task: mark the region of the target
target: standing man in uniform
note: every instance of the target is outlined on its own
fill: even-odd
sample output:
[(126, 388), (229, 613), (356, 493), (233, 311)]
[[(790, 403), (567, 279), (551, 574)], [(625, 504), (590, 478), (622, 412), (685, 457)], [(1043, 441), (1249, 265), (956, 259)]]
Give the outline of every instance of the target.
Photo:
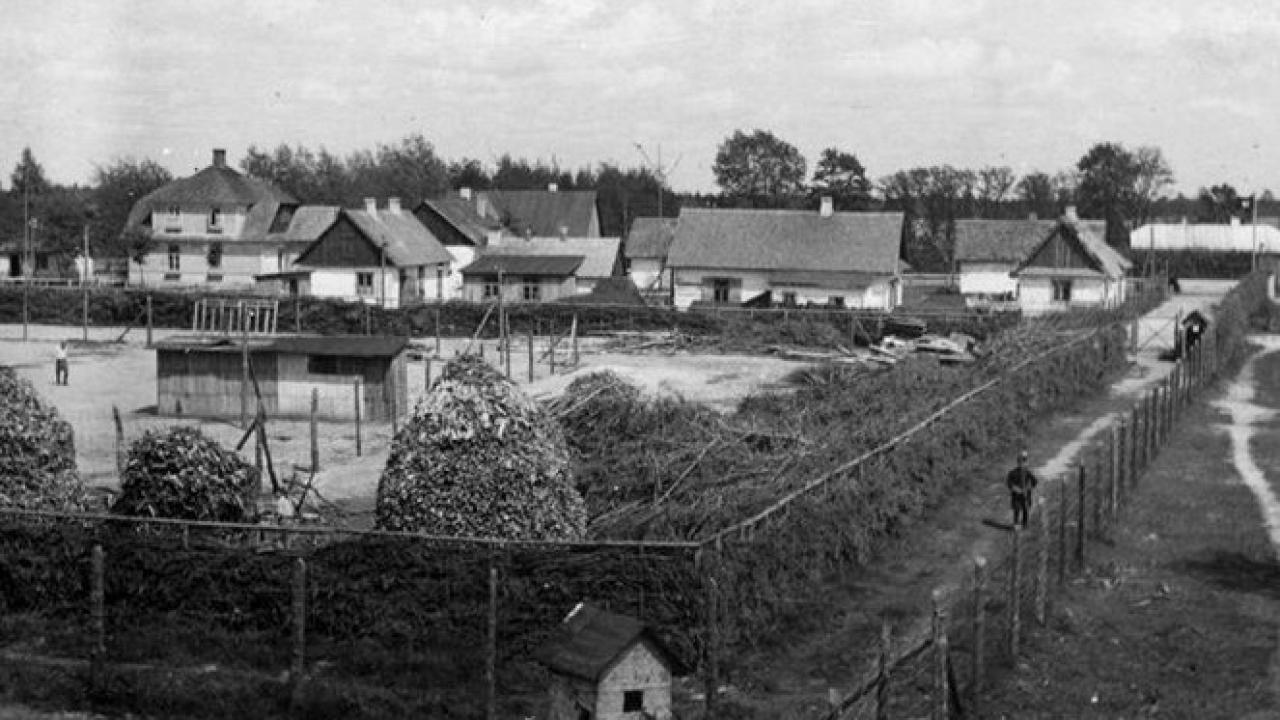
[(67, 343), (65, 340), (60, 342), (55, 352), (55, 384), (60, 385), (67, 385), (69, 377)]
[(1008, 473), (1006, 481), (1010, 494), (1014, 526), (1026, 527), (1028, 522), (1028, 513), (1031, 502), (1033, 490), (1037, 484), (1037, 479), (1026, 466), (1028, 455), (1026, 450), (1019, 451), (1017, 466)]

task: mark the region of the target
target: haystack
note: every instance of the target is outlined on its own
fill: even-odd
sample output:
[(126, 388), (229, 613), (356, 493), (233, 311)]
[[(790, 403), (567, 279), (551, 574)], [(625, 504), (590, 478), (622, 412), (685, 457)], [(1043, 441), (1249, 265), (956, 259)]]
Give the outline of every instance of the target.
[(80, 509), (84, 500), (83, 486), (77, 474), (73, 431), (69, 423), (62, 419), (55, 409), (43, 403), (29, 382), (19, 378), (11, 368), (0, 366), (0, 505), (29, 509), (62, 510)]
[(135, 516), (176, 518), (194, 520), (235, 522), (252, 520), (256, 512), (255, 494), (259, 483), (258, 471), (233, 452), (226, 449), (194, 427), (174, 427), (165, 432), (148, 431), (131, 445), (122, 479), (121, 495), (111, 508), (114, 513)]
[(464, 356), (448, 363), (435, 384), (394, 438), (390, 455), (378, 485), (376, 515), (378, 528), (446, 535), (533, 539), (575, 539), (584, 536), (586, 519), (583, 501), (575, 489), (565, 441), (558, 425), (546, 412), (499, 373), (476, 357)]

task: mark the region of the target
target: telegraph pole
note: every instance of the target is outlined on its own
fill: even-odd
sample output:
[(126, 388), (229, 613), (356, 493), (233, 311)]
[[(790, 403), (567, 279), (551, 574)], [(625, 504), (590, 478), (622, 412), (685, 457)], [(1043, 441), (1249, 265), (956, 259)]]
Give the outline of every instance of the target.
[(664, 197), (667, 185), (667, 176), (678, 167), (682, 156), (678, 156), (674, 162), (668, 167), (663, 165), (661, 144), (657, 145), (656, 152), (657, 161), (655, 162), (640, 143), (636, 142), (634, 145), (646, 162), (646, 166), (659, 183), (658, 204), (658, 217), (664, 217)]
[(31, 280), (32, 261), (31, 254), (31, 227), (33, 220), (30, 216), (28, 170), (27, 163), (23, 162), (23, 207), (24, 247), (22, 255), (23, 295), (23, 341), (28, 341), (29, 309), (29, 288)]

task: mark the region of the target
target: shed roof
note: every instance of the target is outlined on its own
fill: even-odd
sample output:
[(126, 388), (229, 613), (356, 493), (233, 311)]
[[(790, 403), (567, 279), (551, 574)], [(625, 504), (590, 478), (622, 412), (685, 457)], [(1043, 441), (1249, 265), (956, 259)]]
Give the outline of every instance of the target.
[(957, 219), (955, 225), (955, 259), (959, 262), (988, 262), (1019, 263), (1026, 259), (1057, 226), (1057, 220), (1029, 220)]
[[(391, 336), (303, 336), (257, 337), (251, 336), (248, 341), (250, 351), (254, 353), (278, 353), (354, 357), (395, 357), (408, 346), (408, 338)], [(240, 353), (242, 349), (241, 338), (224, 336), (175, 336), (155, 342), (154, 347), (158, 350)]]
[(573, 275), (584, 262), (583, 255), (527, 255), (501, 254), (499, 255), (485, 255), (478, 258), (472, 263), (461, 270), (463, 275), (492, 275), (500, 273), (510, 275), (542, 275), (565, 276)]
[(618, 237), (520, 237), (505, 235), (492, 241), (483, 251), (483, 255), (565, 256), (574, 254), (583, 258), (581, 266), (575, 272), (580, 277), (598, 278), (613, 276), (619, 264), (621, 243)]
[(637, 217), (633, 221), (625, 243), (625, 257), (630, 258), (666, 258), (671, 244), (673, 240), (678, 219), (662, 217)]
[(343, 209), (342, 213), (349, 217), (359, 230), (377, 247), (385, 247), (387, 261), (399, 267), (449, 263), (453, 261), (453, 257), (426, 227), (411, 212), (380, 209), (372, 213), (364, 209)]
[(684, 209), (681, 213), (667, 260), (668, 266), (760, 270), (800, 270), (892, 274), (898, 271), (903, 214), (899, 212), (860, 213), (838, 212), (826, 217), (814, 211), (718, 209)]
[(598, 224), (592, 223), (596, 216), (596, 203), (597, 195), (595, 191), (505, 190), (488, 190), (476, 193), (478, 205), (487, 203), (492, 213), (491, 217), (498, 220), (518, 234), (528, 231), (534, 235), (549, 236), (560, 235), (562, 226), (570, 236), (591, 236), (593, 228), (598, 235)]
[(672, 667), (673, 674), (678, 674), (680, 669), (672, 654), (651, 634), (643, 623), (634, 618), (612, 613), (588, 604), (580, 604), (567, 616), (558, 629), (535, 653), (537, 659), (553, 671), (596, 683), (624, 652), (641, 639), (648, 640), (667, 664)]

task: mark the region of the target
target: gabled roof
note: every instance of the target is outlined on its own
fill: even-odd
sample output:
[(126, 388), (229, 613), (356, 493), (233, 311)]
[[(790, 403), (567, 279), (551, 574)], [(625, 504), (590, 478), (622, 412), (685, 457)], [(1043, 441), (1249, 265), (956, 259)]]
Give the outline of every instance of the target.
[(1220, 224), (1206, 224), (1164, 223), (1144, 225), (1130, 232), (1130, 246), (1135, 249), (1173, 250), (1184, 249), (1248, 252), (1255, 251), (1255, 240), (1258, 247), (1265, 245), (1266, 251), (1273, 252), (1280, 250), (1280, 229), (1260, 221), (1256, 226), (1249, 224), (1230, 225)]
[(955, 225), (955, 261), (962, 262), (1021, 263), (1057, 228), (1058, 220), (1017, 220), (957, 219)]
[(625, 256), (632, 259), (643, 258), (666, 258), (675, 233), (678, 218), (654, 217), (637, 217), (633, 221), (625, 243)]
[(801, 270), (893, 274), (898, 270), (903, 214), (899, 212), (860, 213), (838, 212), (826, 217), (812, 211), (719, 209), (683, 209), (667, 259), (668, 266), (752, 270)]
[(344, 209), (341, 213), (350, 219), (363, 235), (377, 247), (385, 247), (387, 261), (399, 267), (448, 263), (453, 262), (453, 257), (419, 220), (410, 212), (381, 209), (371, 214), (364, 209)]
[(577, 255), (554, 256), (550, 255), (539, 256), (535, 255), (483, 255), (461, 270), (462, 275), (495, 275), (500, 272), (506, 275), (539, 275), (566, 276), (574, 274), (584, 262), (583, 256)]
[(317, 238), (335, 222), (341, 210), (340, 206), (304, 205), (294, 209), (290, 222), (284, 232), (272, 234), (272, 239), (278, 239), (286, 241), (313, 241)]
[(164, 211), (171, 205), (204, 207), (221, 206), (250, 206), (242, 237), (265, 237), (281, 205), (297, 205), (298, 201), (292, 195), (269, 183), (244, 175), (225, 165), (213, 164), (189, 177), (177, 179), (149, 193), (134, 204), (129, 216), (128, 225), (134, 227), (142, 225), (153, 211)]
[(534, 237), (528, 238), (504, 235), (491, 241), (481, 255), (543, 255), (556, 256), (575, 255), (583, 257), (582, 264), (576, 273), (578, 277), (595, 278), (613, 276), (619, 265), (621, 239), (614, 237)]
[(681, 674), (683, 670), (669, 651), (635, 618), (612, 613), (591, 605), (579, 604), (565, 619), (557, 630), (535, 653), (535, 657), (550, 670), (594, 683), (598, 682), (626, 650), (644, 639), (672, 669), (673, 674)]
[(457, 195), (451, 195), (443, 198), (422, 200), (421, 205), (432, 211), (477, 246), (484, 246), (489, 232), (501, 228), (500, 223), (493, 219), (484, 217), (478, 214), (474, 202)]
[(522, 235), (528, 232), (536, 236), (559, 236), (563, 230), (569, 236), (585, 237), (599, 235), (599, 228), (596, 213), (596, 191), (506, 190), (489, 190), (476, 192), (476, 206), (483, 209), (482, 214), (499, 221), (514, 232)]
[(1076, 220), (1063, 219), (1057, 222), (1057, 227), (1039, 243), (1015, 269), (1012, 274), (1017, 275), (1045, 275), (1080, 274), (1081, 268), (1069, 268), (1059, 269), (1029, 265), (1045, 245), (1058, 238), (1079, 249), (1083, 258), (1090, 267), (1092, 271), (1110, 278), (1122, 277), (1132, 265), (1130, 261), (1112, 248), (1085, 224)]

